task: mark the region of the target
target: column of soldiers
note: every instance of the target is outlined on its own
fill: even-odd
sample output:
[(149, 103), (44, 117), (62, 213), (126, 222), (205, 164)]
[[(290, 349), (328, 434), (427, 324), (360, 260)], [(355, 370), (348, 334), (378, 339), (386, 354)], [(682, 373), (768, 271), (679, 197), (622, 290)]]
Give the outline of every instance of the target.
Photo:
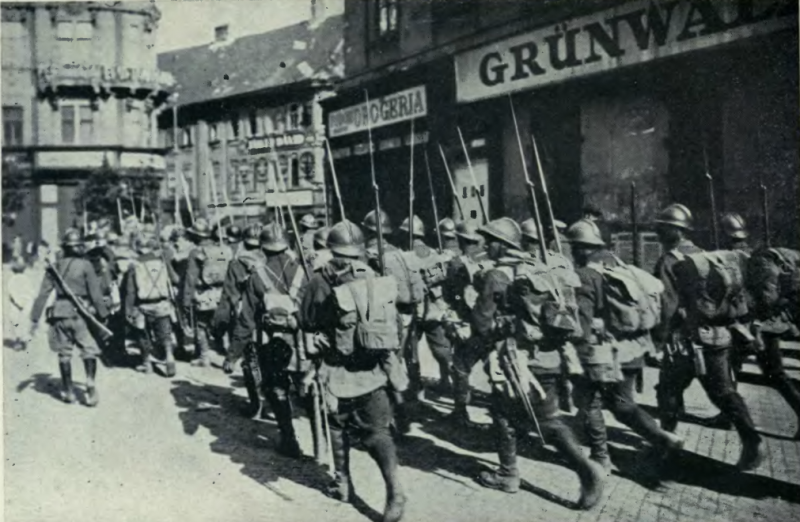
[[(70, 360), (77, 349), (86, 367), (86, 403), (92, 407), (99, 401), (95, 379), (100, 348), (118, 351), (126, 339), (98, 342), (97, 326), (117, 320), (141, 349), (138, 371), (152, 373), (154, 356), (163, 362), (166, 377), (176, 375), (176, 347), (188, 349), (196, 366), (207, 367), (213, 350), (224, 356), (223, 370), (230, 374), (241, 361), (252, 417), (270, 408), (280, 430), (279, 452), (291, 457), (302, 455), (293, 424), (292, 393), (297, 393), (311, 423), (315, 450), (327, 439), (336, 475), (327, 493), (347, 503), (354, 497), (348, 452), (356, 436), (379, 467), (386, 486), (385, 522), (401, 520), (407, 500), (398, 476), (398, 459), (393, 436), (408, 432), (412, 414), (409, 405), (425, 397), (418, 352), (423, 335), (439, 367), (439, 381), (432, 391), (453, 396), (452, 423), (469, 428), (470, 372), (482, 361), (491, 385), (491, 418), (500, 467), (477, 477), (481, 485), (510, 493), (518, 492), (517, 440), (535, 430), (543, 443), (553, 445), (580, 480), (579, 509), (589, 509), (601, 499), (604, 480), (611, 467), (603, 408), (649, 443), (648, 462), (658, 465), (678, 457), (684, 441), (675, 433), (686, 387), (697, 377), (726, 422), (735, 427), (743, 443), (738, 468), (751, 471), (764, 459), (761, 437), (735, 384), (735, 362), (752, 349), (767, 378), (800, 416), (800, 396), (782, 366), (778, 341), (798, 335), (797, 294), (785, 296), (779, 288), (798, 257), (786, 248), (750, 252), (744, 220), (733, 213), (722, 218), (727, 244), (710, 262), (690, 239), (692, 214), (684, 205), (669, 205), (655, 221), (664, 252), (652, 276), (614, 256), (595, 219), (588, 216), (567, 228), (555, 219), (546, 229), (532, 219), (518, 223), (506, 216), (479, 225), (447, 218), (436, 224), (439, 249), (425, 245), (426, 228), (418, 216), (408, 218), (395, 230), (387, 214), (371, 212), (358, 225), (345, 219), (329, 228), (319, 228), (313, 216), (304, 216), (291, 235), (279, 222), (225, 230), (199, 218), (185, 233), (179, 229), (134, 238), (135, 254), (110, 244), (108, 234), (97, 233), (85, 247), (78, 231), (70, 231), (32, 309), (33, 330), (37, 327), (49, 293), (56, 288), (56, 303), (48, 311), (50, 346), (58, 355), (64, 401), (74, 402)], [(657, 393), (660, 423), (635, 403), (634, 391), (647, 354), (663, 353)], [(698, 297), (698, 282), (709, 282), (709, 274), (724, 273), (721, 298), (712, 287)], [(578, 435), (559, 413), (570, 410), (571, 398), (578, 409)], [(582, 450), (579, 434), (589, 441), (588, 455)], [(557, 252), (562, 239), (569, 247)]]

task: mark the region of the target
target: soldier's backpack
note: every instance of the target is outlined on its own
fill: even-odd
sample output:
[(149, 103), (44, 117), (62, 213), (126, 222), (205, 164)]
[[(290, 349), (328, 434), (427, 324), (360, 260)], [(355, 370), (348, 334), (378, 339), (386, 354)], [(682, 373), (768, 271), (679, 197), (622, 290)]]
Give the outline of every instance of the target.
[(611, 266), (598, 263), (589, 263), (587, 266), (599, 272), (603, 278), (604, 308), (605, 313), (603, 319), (606, 327), (613, 333), (631, 333), (651, 330), (659, 323), (661, 314), (661, 302), (664, 289), (663, 283), (657, 278), (645, 271), (633, 265), (626, 264), (614, 255), (618, 266)]
[(548, 266), (533, 258), (513, 258), (500, 259), (497, 268), (507, 274), (513, 282), (513, 291), (510, 297), (520, 302), (510, 302), (511, 306), (520, 310), (518, 314), (525, 324), (534, 327), (529, 329), (527, 337), (532, 340), (539, 338), (543, 329), (560, 332), (568, 336), (579, 336), (581, 331), (577, 313), (578, 309), (574, 290), (581, 285), (576, 272), (567, 270), (566, 266), (556, 265), (552, 261)]
[(769, 248), (755, 251), (748, 261), (746, 275), (746, 287), (753, 301), (753, 311), (758, 319), (767, 319), (785, 310), (790, 311), (796, 323), (800, 316), (800, 251), (786, 248)]
[(334, 287), (334, 295), (339, 317), (339, 323), (336, 330), (336, 345), (338, 350), (347, 355), (351, 354), (356, 348), (379, 350), (394, 350), (400, 347), (396, 301), (397, 295), (397, 283), (392, 276), (375, 277), (368, 269), (358, 271), (354, 265), (355, 273), (360, 273), (364, 276)]
[(412, 252), (394, 250), (385, 252), (384, 261), (385, 275), (394, 277), (397, 286), (396, 301), (397, 305), (415, 305), (424, 302), (426, 291), (426, 287), (422, 275), (423, 263), (419, 257)]
[(161, 300), (170, 298), (170, 286), (171, 284), (168, 271), (163, 261), (159, 259), (153, 259), (142, 262), (136, 262), (134, 265), (134, 270), (137, 292), (137, 299), (144, 302)]
[(232, 257), (232, 251), (228, 246), (212, 245), (202, 247), (198, 259), (200, 266), (200, 279), (203, 284), (208, 287), (221, 286), (224, 282), (226, 276), (228, 265)]
[(690, 314), (696, 314), (699, 319), (706, 321), (734, 321), (748, 314), (748, 310), (744, 276), (746, 268), (748, 255), (741, 251), (728, 251), (724, 250), (685, 255), (675, 267), (674, 272), (679, 286), (688, 298), (687, 308)]
[(304, 282), (304, 271), (295, 264), (295, 271), (291, 279), (291, 283), (287, 285), (281, 274), (277, 274), (265, 264), (255, 266), (254, 272), (262, 281), (266, 289), (263, 299), (264, 314), (262, 318), (262, 324), (265, 328), (294, 330), (297, 328), (295, 316), (298, 310), (299, 291)]

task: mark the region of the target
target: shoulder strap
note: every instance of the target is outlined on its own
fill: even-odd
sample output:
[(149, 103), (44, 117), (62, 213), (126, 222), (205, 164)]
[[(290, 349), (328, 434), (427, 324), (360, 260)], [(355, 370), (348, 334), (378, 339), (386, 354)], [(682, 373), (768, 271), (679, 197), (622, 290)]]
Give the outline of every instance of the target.
[(150, 286), (150, 290), (146, 298), (148, 300), (151, 296), (166, 265), (162, 261), (160, 264), (159, 270), (154, 279), (153, 278), (148, 267), (146, 261), (139, 264), (144, 269), (142, 270), (150, 280), (151, 284)]
[(302, 268), (298, 266), (291, 284), (289, 291), (289, 296), (296, 301), (299, 290), (302, 286), (305, 274)]

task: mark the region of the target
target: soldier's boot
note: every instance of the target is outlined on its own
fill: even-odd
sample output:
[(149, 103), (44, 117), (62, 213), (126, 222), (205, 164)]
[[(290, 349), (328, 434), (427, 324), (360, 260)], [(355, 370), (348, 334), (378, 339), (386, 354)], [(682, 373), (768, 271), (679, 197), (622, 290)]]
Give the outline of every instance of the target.
[(592, 446), (590, 450), (590, 459), (601, 466), (605, 470), (608, 475), (612, 468), (612, 462), (608, 450), (607, 444), (603, 443), (602, 445)]
[(578, 503), (579, 509), (590, 509), (598, 503), (603, 493), (605, 471), (598, 464), (585, 456), (573, 432), (568, 426), (557, 420), (543, 422), (542, 430), (546, 433), (546, 440), (556, 448), (576, 471), (579, 477), (581, 486), (581, 493)]
[(168, 341), (165, 345), (165, 376), (169, 378), (176, 376), (176, 366), (174, 354), (174, 350), (175, 348), (172, 342)]
[(481, 472), (478, 478), (478, 482), (485, 487), (502, 491), (509, 493), (518, 493), (520, 486), (520, 481), (519, 472), (517, 466), (516, 435), (513, 428), (509, 426), (507, 421), (500, 422), (494, 421), (494, 428), (498, 442), (498, 454), (500, 465), (498, 469), (492, 472), (486, 471)]
[(192, 361), (191, 365), (195, 367), (206, 367), (210, 366), (210, 347), (207, 340), (197, 339), (197, 347), (199, 351), (197, 358)]
[(420, 363), (418, 362), (407, 361), (408, 374), (409, 378), (409, 386), (407, 394), (410, 401), (423, 401), (425, 390), (422, 382), (421, 369)]
[(298, 459), (303, 455), (297, 440), (292, 420), (292, 413), (291, 404), (287, 396), (276, 397), (273, 408), (278, 424), (280, 435), (280, 442), (278, 448), (278, 452), (287, 457)]
[(448, 421), (453, 423), (460, 427), (466, 427), (470, 426), (470, 421), (467, 406), (470, 401), (470, 389), (468, 377), (463, 375), (457, 370), (452, 373), (454, 393), (454, 409), (447, 417)]
[(136, 371), (147, 374), (152, 374), (152, 364), (150, 359), (151, 353), (151, 346), (147, 343), (143, 343), (141, 347), (141, 355), (142, 359), (140, 365), (136, 366)]
[(97, 391), (95, 379), (96, 379), (97, 363), (97, 359), (92, 358), (88, 358), (83, 360), (86, 374), (86, 405), (90, 407), (95, 407), (99, 402), (99, 395)]
[(733, 428), (733, 424), (728, 416), (721, 412), (719, 414), (707, 420), (703, 423), (707, 427), (717, 429), (726, 430), (730, 430)]
[(59, 360), (59, 367), (62, 385), (61, 394), (61, 398), (65, 403), (70, 404), (74, 403), (75, 397), (72, 380), (72, 367), (71, 362), (68, 358), (67, 360)]
[(743, 445), (740, 457), (737, 463), (737, 468), (742, 471), (751, 471), (757, 468), (763, 461), (765, 457), (765, 453), (761, 439), (754, 439), (746, 442), (743, 441)]
[(382, 522), (398, 522), (402, 519), (406, 502), (406, 497), (399, 479), (397, 454), (395, 446), (388, 431), (381, 430), (367, 437), (365, 445), (370, 455), (378, 465), (384, 480), (386, 488), (386, 502)]
[(341, 430), (337, 429), (330, 429), (330, 442), (335, 474), (334, 479), (329, 485), (326, 492), (329, 497), (348, 503), (351, 502), (354, 492), (352, 482), (350, 477), (349, 454), (349, 449), (345, 433)]

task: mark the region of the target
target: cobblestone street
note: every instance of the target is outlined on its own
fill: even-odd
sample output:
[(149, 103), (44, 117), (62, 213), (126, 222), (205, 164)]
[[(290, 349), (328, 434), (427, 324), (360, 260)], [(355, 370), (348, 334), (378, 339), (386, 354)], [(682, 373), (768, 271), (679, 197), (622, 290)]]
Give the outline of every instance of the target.
[[(97, 409), (59, 403), (56, 361), (41, 337), (24, 352), (4, 351), (6, 521), (17, 522), (59, 519), (65, 522), (123, 521), (318, 520), (354, 521), (379, 520), (383, 505), (383, 487), (376, 467), (363, 451), (353, 451), (353, 478), (360, 500), (350, 507), (327, 498), (320, 491), (327, 477), (310, 456), (299, 463), (276, 454), (277, 428), (272, 422), (244, 419), (237, 413), (245, 403), (240, 374), (229, 379), (218, 368), (196, 369), (182, 363), (174, 380), (142, 375), (123, 368), (103, 368), (99, 377), (101, 402)], [(608, 418), (615, 465), (600, 505), (589, 512), (576, 511), (572, 505), (578, 494), (578, 479), (547, 449), (534, 442), (520, 445), (523, 491), (513, 496), (480, 488), (473, 479), (482, 467), (497, 463), (489, 432), (454, 430), (442, 420), (450, 410), (451, 400), (432, 397), (417, 409), (411, 434), (398, 445), (409, 501), (405, 520), (598, 521), (790, 520), (800, 517), (800, 443), (789, 439), (797, 427), (791, 412), (776, 392), (760, 384), (756, 366), (747, 363), (741, 389), (759, 427), (769, 435), (764, 438), (769, 457), (754, 473), (740, 474), (733, 468), (741, 447), (736, 433), (702, 427), (696, 422), (681, 422), (678, 432), (686, 438), (686, 452), (661, 485), (654, 484), (646, 459), (638, 456), (642, 441)], [(713, 417), (717, 412), (695, 382), (686, 395), (687, 415), (696, 419)], [(299, 416), (295, 421), (305, 454), (313, 454), (308, 420)], [(642, 403), (653, 407), (656, 371), (648, 369)], [(470, 414), (478, 423), (490, 423), (479, 397)], [(795, 378), (800, 368), (797, 359), (786, 359)], [(477, 367), (472, 382), (485, 389)], [(82, 383), (82, 369), (75, 363), (76, 381)], [(425, 360), (427, 370), (435, 366), (430, 358)]]

